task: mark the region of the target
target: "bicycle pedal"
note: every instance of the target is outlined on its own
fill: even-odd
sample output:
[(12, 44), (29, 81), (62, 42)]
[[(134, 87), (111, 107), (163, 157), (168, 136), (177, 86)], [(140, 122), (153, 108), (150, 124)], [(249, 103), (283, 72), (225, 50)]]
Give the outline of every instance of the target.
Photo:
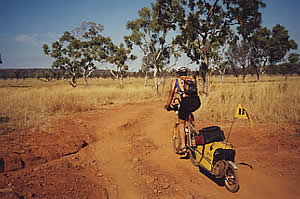
[(176, 152), (177, 154), (182, 155), (186, 154), (188, 152), (185, 148), (184, 150), (180, 150)]

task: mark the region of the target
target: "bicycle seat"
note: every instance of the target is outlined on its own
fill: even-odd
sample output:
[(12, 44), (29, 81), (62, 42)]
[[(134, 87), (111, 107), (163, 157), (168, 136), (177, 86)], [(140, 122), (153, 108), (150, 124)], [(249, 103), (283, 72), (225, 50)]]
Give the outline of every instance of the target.
[(194, 116), (191, 112), (189, 115), (188, 121), (193, 122), (194, 120)]

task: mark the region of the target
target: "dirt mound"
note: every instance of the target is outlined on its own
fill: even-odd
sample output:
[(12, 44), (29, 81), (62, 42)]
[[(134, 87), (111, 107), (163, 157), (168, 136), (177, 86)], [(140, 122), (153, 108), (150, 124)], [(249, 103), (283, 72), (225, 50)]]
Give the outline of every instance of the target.
[[(88, 146), (88, 143), (94, 143), (95, 137), (88, 131), (92, 130), (83, 121), (79, 115), (72, 115), (74, 116), (64, 117), (63, 120), (59, 119), (43, 127), (48, 131), (37, 131), (29, 129), (21, 131), (14, 131), (6, 133), (2, 132), (1, 138), (0, 161), (0, 198), (29, 198), (33, 197), (40, 198), (48, 197), (53, 198), (59, 198), (62, 196), (71, 197), (76, 196), (83, 198), (92, 194), (97, 193), (102, 190), (98, 183), (87, 181), (85, 172), (87, 172), (85, 167), (87, 160), (79, 161), (79, 157), (75, 157), (77, 153)], [(81, 192), (81, 189), (86, 191)]]
[[(80, 113), (62, 117), (42, 127), (40, 131), (30, 131), (3, 133), (0, 137), (0, 198), (123, 198), (207, 198), (211, 199), (224, 198), (297, 198), (300, 193), (298, 189), (300, 184), (299, 177), (300, 156), (299, 151), (300, 142), (299, 125), (293, 124), (286, 125), (280, 124), (256, 124), (254, 128), (237, 124), (233, 128), (230, 141), (236, 149), (237, 153), (236, 161), (239, 168), (240, 183), (241, 189), (235, 194), (229, 193), (224, 186), (211, 176), (198, 168), (193, 166), (190, 161), (173, 153), (171, 145), (171, 128), (176, 118), (175, 114), (162, 110), (163, 102), (157, 102), (114, 106), (107, 110), (87, 113)], [(221, 126), (227, 136), (230, 124), (205, 123), (198, 120), (196, 125), (198, 129), (213, 125)]]

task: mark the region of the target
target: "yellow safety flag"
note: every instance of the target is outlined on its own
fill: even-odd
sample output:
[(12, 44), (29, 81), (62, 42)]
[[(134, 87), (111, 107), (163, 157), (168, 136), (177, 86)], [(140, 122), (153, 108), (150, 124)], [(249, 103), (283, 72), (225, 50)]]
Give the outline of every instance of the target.
[(236, 112), (235, 117), (243, 119), (249, 119), (248, 113), (247, 113), (246, 109), (241, 106), (241, 104), (239, 104)]
[(239, 104), (236, 112), (235, 117), (243, 119), (249, 119), (251, 123), (252, 128), (253, 127), (253, 123), (251, 119), (249, 114), (248, 113), (245, 108), (243, 108), (241, 104)]

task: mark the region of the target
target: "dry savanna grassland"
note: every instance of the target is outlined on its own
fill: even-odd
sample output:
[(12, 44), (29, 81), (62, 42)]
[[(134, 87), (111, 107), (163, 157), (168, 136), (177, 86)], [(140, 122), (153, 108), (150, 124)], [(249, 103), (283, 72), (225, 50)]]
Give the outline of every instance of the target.
[[(299, 86), (300, 76), (291, 76), (286, 79), (282, 76), (265, 76), (259, 81), (249, 75), (245, 81), (227, 75), (222, 83), (219, 77), (211, 76), (209, 80), (209, 94), (195, 113), (195, 128), (202, 128), (213, 125), (221, 126), (227, 138), (234, 146), (237, 152), (236, 161), (240, 183), (240, 189), (236, 194), (229, 193), (226, 189), (189, 162), (173, 153), (171, 141), (171, 130), (177, 116), (173, 113), (165, 111), (163, 107), (167, 99), (171, 79), (166, 80), (160, 84), (159, 91), (155, 96), (153, 79), (148, 81), (148, 86), (144, 88), (144, 79), (124, 79), (124, 87), (120, 87), (119, 81), (108, 79), (89, 79), (89, 86), (85, 88), (83, 80), (79, 80), (77, 88), (73, 88), (63, 80), (46, 82), (34, 79), (16, 80), (0, 80), (0, 198), (10, 199), (17, 198), (161, 198), (214, 198), (218, 199), (255, 198), (299, 198), (299, 166), (300, 162), (299, 155), (300, 138), (299, 134), (300, 96)], [(238, 107), (239, 103), (246, 109), (254, 124), (252, 129), (249, 120), (233, 119)], [(229, 137), (230, 128), (232, 121), (236, 122)]]
[[(150, 80), (146, 89), (144, 86), (144, 78), (136, 79), (132, 78), (124, 80), (124, 87), (120, 88), (118, 80), (104, 79), (90, 79), (88, 88), (85, 88), (83, 81), (80, 81), (77, 88), (73, 88), (67, 83), (63, 81), (57, 81), (43, 82), (35, 79), (15, 80), (0, 80), (0, 114), (1, 120), (6, 120), (5, 124), (5, 128), (15, 129), (26, 128), (38, 128), (41, 124), (45, 123), (54, 117), (79, 112), (91, 111), (103, 108), (107, 108), (113, 105), (120, 104), (134, 103), (155, 100), (167, 100), (170, 79), (168, 79), (160, 85), (159, 95), (154, 95), (154, 83)], [(201, 107), (196, 113), (196, 119), (204, 121), (231, 121), (239, 103), (246, 109), (253, 121), (258, 122), (285, 122), (298, 123), (300, 114), (300, 92), (299, 88), (300, 82), (300, 76), (294, 76), (290, 77), (286, 80), (283, 76), (265, 76), (258, 82), (254, 77), (248, 76), (245, 81), (232, 77), (226, 77), (222, 83), (218, 77), (210, 77), (209, 82), (209, 93), (207, 99), (203, 101)]]

